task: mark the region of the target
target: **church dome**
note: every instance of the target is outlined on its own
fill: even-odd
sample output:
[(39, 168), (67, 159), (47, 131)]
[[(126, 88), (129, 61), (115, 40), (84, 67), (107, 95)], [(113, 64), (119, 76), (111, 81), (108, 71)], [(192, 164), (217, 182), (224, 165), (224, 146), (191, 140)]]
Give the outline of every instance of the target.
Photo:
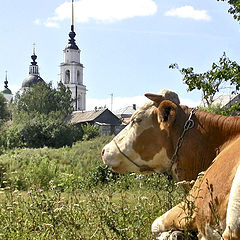
[(29, 67), (29, 76), (25, 78), (22, 84), (22, 88), (34, 87), (32, 86), (38, 83), (45, 83), (45, 82), (40, 76), (39, 72), (39, 68), (36, 61), (37, 57), (35, 53), (35, 46), (33, 49), (33, 55), (31, 57), (32, 61), (30, 66)]
[(65, 50), (70, 49), (79, 50), (79, 49), (75, 41), (76, 41), (75, 38), (76, 34), (74, 30), (74, 25), (71, 25), (71, 30), (69, 34), (69, 41), (65, 48)]
[(11, 90), (8, 88), (4, 88), (4, 90), (0, 92), (3, 94), (12, 94)]
[(26, 78), (25, 78), (22, 84), (22, 88), (29, 87), (34, 87), (32, 86), (38, 83), (45, 83), (45, 81), (38, 75), (30, 75)]
[(8, 95), (12, 95), (12, 93), (8, 86), (8, 80), (7, 76), (7, 72), (6, 70), (6, 75), (4, 83), (5, 84), (4, 87), (3, 91), (0, 92), (5, 95), (5, 94)]

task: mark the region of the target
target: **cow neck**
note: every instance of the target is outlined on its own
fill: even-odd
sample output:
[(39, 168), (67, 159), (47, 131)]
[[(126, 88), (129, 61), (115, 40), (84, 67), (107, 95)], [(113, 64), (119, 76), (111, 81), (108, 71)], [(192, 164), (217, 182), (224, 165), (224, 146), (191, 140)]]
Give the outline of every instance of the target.
[(154, 171), (154, 169), (146, 165), (142, 165), (138, 164), (135, 162), (128, 156), (122, 151), (121, 150), (116, 141), (115, 140), (114, 138), (113, 141), (115, 144), (120, 154), (122, 154), (127, 160), (133, 164), (138, 167), (140, 172), (145, 172)]
[(226, 142), (230, 141), (236, 137), (240, 135), (240, 119), (239, 117), (227, 116), (218, 115), (201, 111), (198, 113), (199, 129), (206, 140), (210, 144), (216, 149), (219, 151), (215, 154), (217, 155), (222, 151), (224, 147)]
[(178, 153), (182, 145), (184, 138), (185, 135), (187, 131), (193, 128), (195, 124), (192, 118), (196, 111), (196, 109), (192, 109), (190, 112), (189, 116), (185, 123), (184, 124), (183, 130), (179, 138), (178, 138), (174, 153), (173, 154), (171, 158), (171, 163), (170, 167), (166, 172), (169, 177), (171, 177), (175, 175), (173, 172), (173, 166), (178, 160)]

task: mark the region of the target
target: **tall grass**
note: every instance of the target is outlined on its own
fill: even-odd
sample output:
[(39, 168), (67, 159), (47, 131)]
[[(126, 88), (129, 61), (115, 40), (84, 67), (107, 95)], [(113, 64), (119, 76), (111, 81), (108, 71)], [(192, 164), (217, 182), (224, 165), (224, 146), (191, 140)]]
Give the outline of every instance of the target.
[[(6, 152), (0, 156), (0, 239), (85, 239), (113, 240), (122, 239), (135, 239), (143, 240), (152, 238), (150, 229), (154, 219), (182, 200), (183, 196), (181, 190), (177, 189), (172, 182), (162, 175), (155, 174), (150, 176), (143, 176), (135, 174), (118, 175), (102, 164), (100, 154), (102, 147), (111, 139), (107, 137), (100, 137), (93, 140), (76, 143), (72, 148), (52, 149), (47, 148), (37, 149), (17, 149)], [(171, 194), (168, 193), (171, 188)]]

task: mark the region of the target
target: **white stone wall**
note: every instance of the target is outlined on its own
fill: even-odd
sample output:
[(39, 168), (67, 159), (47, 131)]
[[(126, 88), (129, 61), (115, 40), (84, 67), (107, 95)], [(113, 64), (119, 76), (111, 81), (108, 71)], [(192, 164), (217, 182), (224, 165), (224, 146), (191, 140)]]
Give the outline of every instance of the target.
[(64, 63), (68, 63), (75, 62), (80, 63), (80, 52), (81, 52), (79, 48), (79, 50), (71, 49), (65, 49), (64, 52)]
[(76, 103), (75, 98), (76, 100), (76, 85), (74, 84), (64, 84), (70, 89), (72, 93), (72, 99), (74, 99), (73, 106), (74, 106), (74, 110), (76, 110), (85, 111), (86, 109), (86, 87), (83, 85), (77, 86), (77, 109), (75, 109)]
[(13, 95), (11, 94), (3, 94), (5, 98), (7, 103), (10, 102), (13, 97)]
[(73, 49), (68, 49), (68, 48), (63, 51), (64, 53), (64, 61), (65, 62), (60, 65), (60, 76), (61, 80), (65, 86), (69, 87), (72, 93), (72, 99), (76, 100), (76, 86), (77, 88), (77, 109), (75, 109), (76, 103), (75, 101), (73, 102), (74, 110), (86, 111), (86, 86), (83, 85), (83, 67), (80, 63), (80, 48), (79, 50)]

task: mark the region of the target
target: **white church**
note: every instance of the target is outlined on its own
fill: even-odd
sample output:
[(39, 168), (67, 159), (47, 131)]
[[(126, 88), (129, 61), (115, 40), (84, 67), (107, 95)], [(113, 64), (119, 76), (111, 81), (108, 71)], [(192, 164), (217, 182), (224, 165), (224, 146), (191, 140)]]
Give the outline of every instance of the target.
[[(83, 83), (83, 70), (84, 66), (80, 61), (80, 55), (81, 51), (77, 45), (75, 38), (76, 34), (74, 30), (74, 0), (72, 0), (72, 19), (71, 30), (69, 34), (69, 38), (68, 43), (63, 51), (64, 59), (63, 63), (60, 64), (60, 81), (67, 87), (71, 90), (73, 102), (73, 106), (75, 111), (86, 111), (86, 94), (87, 90), (85, 85)], [(36, 61), (37, 57), (35, 50), (35, 46), (33, 49), (33, 54), (31, 57), (32, 61), (29, 67), (29, 77), (25, 78), (22, 84), (22, 89), (32, 87), (34, 84), (45, 81), (40, 77), (39, 68)], [(11, 91), (8, 87), (7, 74), (6, 77), (4, 89), (2, 92), (8, 103), (13, 96)]]
[(60, 81), (62, 81), (65, 86), (69, 87), (72, 93), (72, 98), (74, 101), (74, 111), (78, 110), (82, 111), (86, 110), (86, 87), (83, 83), (83, 70), (84, 66), (83, 65), (80, 61), (80, 55), (81, 51), (77, 45), (76, 46), (75, 38), (76, 34), (74, 31), (74, 27), (73, 0), (72, 1), (72, 21), (71, 30), (69, 34), (69, 41), (67, 45), (63, 51), (64, 53), (64, 62), (60, 64)]

